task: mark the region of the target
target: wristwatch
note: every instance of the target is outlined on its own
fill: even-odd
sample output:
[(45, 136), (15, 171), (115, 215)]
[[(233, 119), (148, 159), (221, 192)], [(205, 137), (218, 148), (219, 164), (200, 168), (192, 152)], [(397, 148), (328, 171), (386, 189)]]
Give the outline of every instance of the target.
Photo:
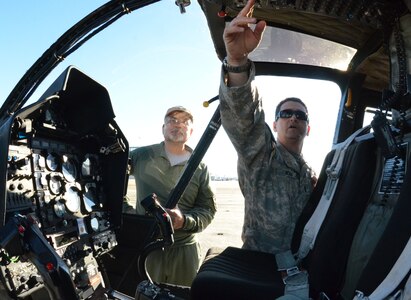
[(226, 72), (235, 73), (240, 73), (247, 72), (250, 70), (251, 62), (248, 58), (247, 61), (245, 64), (238, 66), (233, 66), (229, 65), (227, 61), (227, 57), (226, 56), (223, 60), (223, 68)]

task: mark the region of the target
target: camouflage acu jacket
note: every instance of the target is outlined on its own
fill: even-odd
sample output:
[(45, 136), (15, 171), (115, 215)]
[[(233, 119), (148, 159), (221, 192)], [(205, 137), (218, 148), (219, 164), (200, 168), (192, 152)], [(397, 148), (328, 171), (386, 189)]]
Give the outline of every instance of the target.
[(242, 234), (243, 248), (276, 254), (289, 249), (296, 221), (309, 198), (312, 191), (311, 176), (312, 172), (301, 156), (295, 156), (274, 140), (270, 129), (265, 122), (265, 118), (258, 92), (252, 83), (256, 72), (252, 64), (249, 81), (242, 87), (226, 87), (223, 75), (220, 86), (220, 108), (222, 124), (235, 148), (238, 155), (238, 174), (240, 187), (245, 199), (245, 214)]

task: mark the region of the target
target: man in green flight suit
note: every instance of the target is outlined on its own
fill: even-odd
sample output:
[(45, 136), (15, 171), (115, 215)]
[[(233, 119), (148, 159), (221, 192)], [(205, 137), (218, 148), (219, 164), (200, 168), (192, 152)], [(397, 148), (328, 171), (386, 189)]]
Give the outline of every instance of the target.
[[(148, 257), (146, 264), (147, 269), (152, 281), (179, 285), (190, 286), (198, 270), (201, 259), (200, 246), (197, 239), (197, 233), (203, 231), (213, 220), (216, 210), (215, 195), (210, 186), (210, 176), (206, 165), (201, 161), (175, 209), (167, 209), (172, 221), (174, 230), (174, 243), (169, 249), (153, 251)], [(175, 106), (167, 110), (162, 128), (164, 141), (160, 143), (135, 149), (130, 153), (131, 165), (131, 174), (135, 178), (137, 193), (137, 199), (136, 210), (137, 214), (145, 214), (145, 210), (139, 202), (152, 193), (156, 194), (160, 202), (163, 206), (179, 178), (193, 150), (185, 144), (191, 136), (193, 131), (193, 116), (190, 111), (181, 106)]]

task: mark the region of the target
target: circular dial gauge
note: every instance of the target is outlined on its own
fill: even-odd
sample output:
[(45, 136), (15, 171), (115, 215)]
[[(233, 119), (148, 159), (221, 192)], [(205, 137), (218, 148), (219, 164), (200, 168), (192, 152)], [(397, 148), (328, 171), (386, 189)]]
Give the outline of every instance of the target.
[(82, 164), (81, 168), (81, 172), (83, 176), (91, 176), (95, 175), (96, 170), (97, 166), (97, 161), (95, 157), (89, 156), (87, 155)]
[(74, 213), (79, 211), (80, 207), (80, 197), (78, 189), (75, 187), (69, 187), (66, 192), (64, 196), (64, 198), (66, 202), (65, 204), (67, 209), (71, 212)]
[(60, 202), (56, 202), (53, 207), (54, 211), (57, 216), (61, 218), (62, 217), (63, 217), (66, 211), (65, 210), (64, 204)]
[(63, 158), (62, 171), (64, 178), (69, 182), (74, 182), (77, 177), (77, 169), (74, 160), (65, 156)]
[(96, 204), (97, 197), (96, 196), (96, 188), (92, 186), (86, 186), (85, 189), (86, 192), (85, 193), (83, 196), (84, 202), (84, 207), (87, 212), (91, 212), (93, 208)]
[(44, 156), (39, 154), (38, 157), (38, 162), (37, 160), (38, 166), (41, 169), (45, 167), (46, 165), (46, 160)]
[(62, 191), (62, 178), (59, 176), (52, 176), (49, 181), (49, 188), (51, 193), (55, 195), (59, 195)]
[(59, 161), (58, 157), (57, 155), (53, 153), (49, 153), (47, 156), (46, 160), (46, 164), (47, 168), (51, 171), (56, 171), (58, 167)]
[(99, 222), (97, 218), (95, 217), (94, 217), (90, 219), (90, 225), (93, 231), (96, 231), (94, 232), (98, 231), (99, 227)]

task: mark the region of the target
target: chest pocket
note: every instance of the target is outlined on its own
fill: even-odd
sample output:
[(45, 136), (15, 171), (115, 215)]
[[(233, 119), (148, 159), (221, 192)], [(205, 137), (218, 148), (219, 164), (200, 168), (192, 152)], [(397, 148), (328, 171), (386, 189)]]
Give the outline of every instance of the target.
[(298, 172), (288, 167), (282, 162), (275, 161), (272, 170), (270, 182), (273, 182), (273, 189), (275, 189), (276, 198), (278, 197), (284, 201), (289, 201), (288, 204), (290, 207), (292, 214), (293, 215), (297, 214), (298, 215), (306, 203), (309, 197), (312, 190), (311, 186), (311, 182), (310, 175), (307, 169), (305, 168)]

